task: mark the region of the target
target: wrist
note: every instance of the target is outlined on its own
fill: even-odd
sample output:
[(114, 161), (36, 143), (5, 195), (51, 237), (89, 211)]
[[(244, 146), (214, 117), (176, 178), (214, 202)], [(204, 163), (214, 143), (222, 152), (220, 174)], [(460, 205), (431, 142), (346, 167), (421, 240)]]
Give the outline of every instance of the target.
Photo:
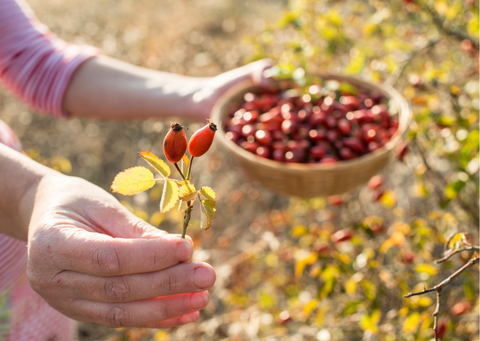
[(35, 200), (36, 190), (41, 180), (48, 174), (55, 174), (56, 172), (1, 144), (0, 146), (0, 232), (15, 238), (27, 241), (28, 237), (28, 228)]

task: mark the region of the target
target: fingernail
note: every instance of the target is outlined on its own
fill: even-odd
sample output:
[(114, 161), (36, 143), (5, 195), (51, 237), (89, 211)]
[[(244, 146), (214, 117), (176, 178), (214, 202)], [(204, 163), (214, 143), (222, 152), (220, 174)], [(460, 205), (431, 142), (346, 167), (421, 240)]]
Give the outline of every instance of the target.
[(198, 293), (193, 293), (191, 296), (191, 307), (194, 309), (201, 309), (205, 307), (208, 302), (208, 296), (206, 292), (202, 292)]
[(205, 267), (200, 267), (196, 269), (195, 270), (194, 279), (194, 283), (197, 287), (202, 289), (209, 288), (214, 285), (215, 279), (215, 274), (213, 270), (209, 268)]
[(178, 257), (180, 261), (187, 261), (192, 257), (193, 251), (193, 247), (190, 242), (186, 241), (179, 242), (177, 246)]
[(198, 312), (197, 312), (182, 316), (181, 321), (183, 323), (189, 323), (194, 322), (198, 320), (199, 316)]

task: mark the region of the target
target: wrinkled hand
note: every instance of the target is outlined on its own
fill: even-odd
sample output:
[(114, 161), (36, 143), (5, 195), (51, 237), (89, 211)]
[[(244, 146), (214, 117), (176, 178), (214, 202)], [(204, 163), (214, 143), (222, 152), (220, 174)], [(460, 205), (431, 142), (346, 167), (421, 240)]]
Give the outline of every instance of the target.
[(231, 87), (243, 81), (250, 81), (252, 85), (263, 87), (270, 87), (273, 85), (273, 81), (264, 77), (263, 72), (273, 66), (273, 62), (268, 59), (263, 59), (221, 74), (215, 77), (209, 78), (204, 78), (200, 80), (200, 89), (193, 96), (193, 101), (198, 105), (194, 106), (200, 111), (198, 115), (200, 117), (209, 118), (216, 101)]
[(187, 263), (193, 252), (192, 242), (156, 229), (126, 210), (114, 197), (98, 187), (82, 179), (57, 175), (44, 177), (37, 188), (31, 222), (29, 227), (28, 266), (27, 271), (31, 287), (54, 308), (73, 319), (117, 327), (125, 326), (167, 328), (195, 321), (199, 318), (199, 311), (207, 305), (209, 298), (207, 290), (215, 283), (215, 273), (212, 267), (205, 263)]

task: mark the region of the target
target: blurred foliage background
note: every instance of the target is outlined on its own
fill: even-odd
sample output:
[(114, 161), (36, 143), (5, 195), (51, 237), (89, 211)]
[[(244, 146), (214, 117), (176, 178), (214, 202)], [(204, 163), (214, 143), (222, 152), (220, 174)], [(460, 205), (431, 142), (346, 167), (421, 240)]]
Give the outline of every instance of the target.
[[(336, 198), (297, 199), (276, 195), (249, 182), (219, 145), (196, 162), (196, 183), (213, 187), (219, 196), (218, 217), (209, 231), (199, 231), (197, 216), (188, 232), (196, 241), (195, 260), (210, 262), (217, 270), (217, 282), (211, 293), (211, 301), (198, 323), (167, 331), (139, 329), (113, 329), (80, 322), (78, 340), (299, 340), (432, 340), (435, 293), (404, 299), (404, 294), (437, 285), (469, 260), (473, 251), (465, 251), (438, 265), (434, 262), (445, 255), (444, 244), (453, 251), (464, 246), (460, 233), (467, 232), (471, 242), (478, 245), (479, 96), (478, 67), (479, 9), (477, 0), (299, 0), (293, 1), (145, 0), (30, 0), (30, 5), (55, 34), (72, 43), (97, 45), (106, 54), (145, 67), (195, 76), (212, 76), (258, 58), (270, 57), (288, 74), (303, 69), (308, 76), (323, 71), (343, 73), (393, 85), (410, 101), (415, 115), (408, 137), (410, 151), (403, 162), (394, 162), (383, 171), (387, 190), (379, 201), (372, 200), (372, 192), (365, 187)], [(137, 153), (147, 149), (161, 156), (161, 145), (169, 121), (102, 122), (82, 119), (58, 120), (38, 115), (2, 90), (0, 97), (0, 118), (7, 122), (21, 138), (25, 150), (34, 159), (60, 171), (86, 179), (108, 190), (115, 173), (142, 162)], [(439, 316), (444, 340), (479, 340), (478, 266), (473, 266), (443, 289)], [(159, 228), (178, 233), (181, 213), (157, 214), (161, 186), (150, 191), (131, 198), (118, 197), (130, 210)], [(196, 122), (183, 122), (192, 133), (200, 125)], [(353, 237), (338, 243), (339, 231)]]

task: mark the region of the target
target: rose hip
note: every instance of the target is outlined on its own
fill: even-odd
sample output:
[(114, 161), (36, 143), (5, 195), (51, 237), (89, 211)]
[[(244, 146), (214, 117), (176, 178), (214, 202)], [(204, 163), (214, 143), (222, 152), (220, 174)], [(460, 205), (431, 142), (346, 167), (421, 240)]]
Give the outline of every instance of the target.
[(272, 142), (272, 135), (269, 131), (263, 130), (257, 130), (255, 133), (255, 138), (260, 144), (265, 145), (270, 145)]

